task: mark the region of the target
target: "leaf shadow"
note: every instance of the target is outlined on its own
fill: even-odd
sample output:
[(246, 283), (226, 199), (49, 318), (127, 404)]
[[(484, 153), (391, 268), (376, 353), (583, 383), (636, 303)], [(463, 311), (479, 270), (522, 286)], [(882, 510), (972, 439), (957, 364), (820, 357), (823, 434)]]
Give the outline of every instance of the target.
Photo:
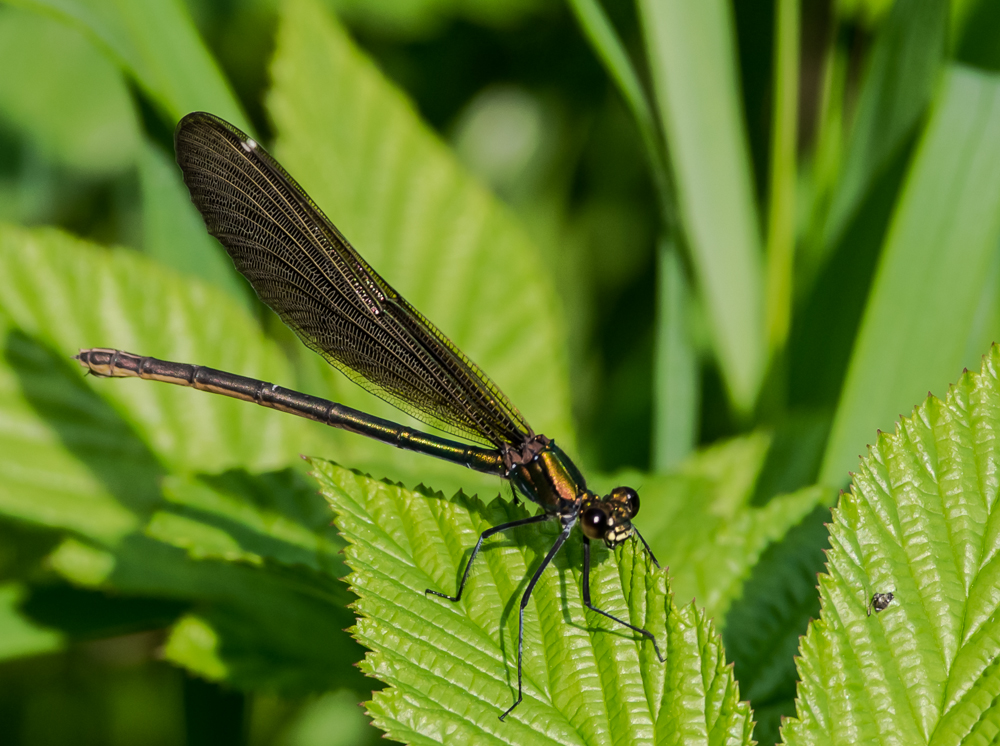
[[(331, 580), (347, 575), (340, 550), (345, 546), (332, 523), (332, 514), (325, 502), (319, 499), (303, 475), (291, 468), (254, 475), (242, 469), (229, 470), (220, 474), (200, 474), (194, 482), (168, 480), (165, 492), (169, 511), (221, 530), (242, 549), (285, 566), (313, 574), (327, 586)], [(206, 505), (198, 505), (198, 494), (190, 498), (185, 494), (188, 489), (208, 489), (241, 505), (249, 505), (260, 511), (260, 525), (254, 525)], [(268, 524), (277, 516), (326, 541), (328, 546), (324, 548), (319, 542), (312, 546), (306, 546), (268, 530)]]

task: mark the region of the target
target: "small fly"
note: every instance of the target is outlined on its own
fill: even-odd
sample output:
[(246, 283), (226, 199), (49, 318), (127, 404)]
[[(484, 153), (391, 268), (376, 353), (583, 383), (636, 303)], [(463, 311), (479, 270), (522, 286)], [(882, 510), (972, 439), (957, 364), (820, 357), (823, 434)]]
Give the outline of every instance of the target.
[(488, 376), (372, 269), (290, 175), (260, 145), (230, 123), (200, 111), (184, 117), (175, 131), (175, 151), (185, 182), (209, 232), (219, 240), (258, 295), (305, 344), (362, 387), (427, 424), (481, 445), (471, 445), (419, 431), (339, 404), (261, 381), (201, 366), (165, 361), (112, 349), (82, 349), (76, 359), (95, 376), (136, 377), (180, 385), (244, 400), (357, 433), (400, 448), (425, 454), (508, 480), (516, 491), (543, 509), (539, 515), (496, 526), (482, 533), (467, 562), (455, 597), (430, 589), (425, 592), (456, 603), (461, 598), (472, 564), (486, 538), (511, 528), (553, 520), (560, 521), (561, 532), (531, 578), (520, 602), (518, 642), (518, 695), (499, 719), (503, 720), (522, 700), (523, 613), (538, 579), (578, 524), (583, 542), (583, 602), (586, 607), (650, 640), (660, 661), (664, 661), (653, 634), (593, 606), (590, 599), (590, 541), (602, 541), (610, 548), (633, 536), (639, 538), (657, 569), (659, 564), (632, 522), (640, 508), (637, 491), (621, 485), (602, 497), (588, 489), (582, 473), (552, 439), (536, 432)]
[(877, 614), (885, 610), (891, 604), (894, 599), (893, 591), (886, 593), (874, 593), (867, 605), (867, 616), (870, 617), (873, 611)]

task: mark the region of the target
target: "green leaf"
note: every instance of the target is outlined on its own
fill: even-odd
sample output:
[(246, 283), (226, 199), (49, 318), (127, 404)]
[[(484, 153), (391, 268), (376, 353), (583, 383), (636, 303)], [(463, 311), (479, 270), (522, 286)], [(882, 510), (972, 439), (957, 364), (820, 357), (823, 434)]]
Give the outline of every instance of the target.
[(49, 158), (92, 176), (118, 175), (133, 164), (139, 144), (137, 121), (125, 82), (120, 73), (77, 31), (55, 21), (20, 9), (0, 6), (0, 69), (18, 73), (0, 76), (0, 109), (5, 125), (14, 127)]
[[(863, 733), (865, 741), (932, 744), (989, 742), (996, 734), (1000, 641), (997, 587), (998, 550), (997, 475), (1000, 470), (1000, 451), (995, 435), (1000, 423), (1000, 348), (994, 346), (985, 357), (981, 374), (964, 374), (943, 400), (931, 396), (889, 435), (881, 434), (855, 474), (851, 491), (842, 495), (831, 524), (827, 574), (820, 576), (822, 613), (803, 640), (798, 664), (801, 680), (796, 718), (782, 728), (786, 744), (856, 744)], [(866, 616), (866, 604), (873, 593), (894, 593), (894, 600), (884, 611)]]
[[(183, 601), (197, 610), (182, 619), (167, 641), (166, 657), (202, 675), (241, 687), (265, 686), (290, 691), (317, 690), (361, 684), (350, 665), (360, 658), (360, 650), (342, 633), (351, 618), (345, 608), (350, 598), (339, 578), (345, 572), (338, 553), (343, 544), (334, 536), (325, 503), (295, 475), (289, 472), (251, 477), (240, 472), (199, 480), (167, 478), (167, 500), (133, 519), (141, 528), (113, 538), (80, 522), (72, 526), (72, 512), (55, 510), (53, 504), (36, 506), (35, 523), (45, 520), (44, 508), (59, 517), (54, 524), (94, 536), (64, 539), (48, 557), (47, 566), (77, 586), (120, 595)], [(37, 504), (36, 495), (21, 495), (25, 503)]]
[[(271, 561), (248, 562), (241, 556), (197, 552), (199, 546), (173, 547), (162, 542), (163, 535), (152, 537), (136, 533), (123, 538), (111, 550), (73, 539), (66, 540), (50, 557), (50, 565), (68, 580), (88, 588), (123, 594), (186, 601), (197, 610), (181, 620), (168, 641), (167, 652), (170, 659), (205, 677), (242, 688), (263, 687), (294, 692), (325, 690), (337, 686), (359, 687), (363, 683), (351, 665), (360, 658), (360, 649), (343, 633), (351, 618), (346, 609), (347, 593), (339, 579), (301, 567), (287, 567)], [(189, 531), (183, 538), (192, 539)]]
[(0, 660), (4, 660), (58, 650), (63, 647), (64, 641), (63, 636), (57, 631), (44, 628), (33, 623), (22, 615), (18, 607), (25, 594), (25, 588), (22, 584), (14, 582), (0, 583)]
[[(374, 268), (484, 369), (525, 415), (536, 431), (550, 434), (571, 451), (573, 438), (564, 332), (554, 287), (536, 248), (509, 211), (463, 170), (447, 147), (421, 122), (409, 101), (354, 46), (333, 19), (310, 0), (294, 0), (284, 6), (272, 71), (274, 86), (267, 103), (279, 134), (278, 154), (283, 163)], [(377, 470), (382, 474), (417, 474), (436, 487), (472, 484), (497, 490), (498, 480), (482, 480), (457, 467), (430, 462), (424, 457), (384, 448), (352, 436), (336, 437), (338, 462), (372, 470), (373, 456), (383, 461)], [(309, 353), (300, 366), (317, 370), (317, 377), (337, 401), (398, 421), (401, 413), (362, 391)]]
[[(65, 529), (106, 542), (113, 542), (138, 527), (139, 516), (156, 500), (156, 481), (161, 473), (161, 467), (110, 408), (88, 390), (79, 373), (72, 368), (67, 355), (55, 355), (50, 348), (16, 328), (0, 312), (0, 334), (3, 338), (3, 353), (0, 359), (0, 514), (18, 521), (48, 528)], [(0, 236), (0, 255), (10, 244), (11, 234), (5, 230)], [(7, 268), (0, 260), (0, 278), (8, 276)]]
[[(207, 357), (235, 354), (231, 366), (287, 365), (239, 308), (221, 292), (181, 278), (132, 253), (101, 250), (52, 230), (0, 229), (0, 330), (5, 342), (0, 378), (0, 516), (68, 533), (45, 564), (74, 584), (111, 593), (192, 603), (219, 643), (212, 659), (178, 653), (178, 661), (207, 676), (222, 676), (229, 684), (303, 690), (348, 685), (361, 651), (341, 632), (348, 625), (347, 594), (339, 578), (343, 570), (326, 505), (292, 473), (256, 476), (233, 473), (199, 479), (175, 476), (163, 481), (164, 462), (189, 473), (195, 466), (298, 461), (298, 447), (310, 441), (294, 436), (297, 420), (239, 402), (143, 381), (86, 379), (69, 355), (88, 335), (101, 335), (92, 342), (192, 347), (215, 337)], [(94, 390), (114, 401), (135, 383), (120, 408), (107, 404)], [(158, 340), (164, 318), (174, 326), (169, 341)], [(242, 416), (273, 418), (275, 429), (265, 421), (240, 424)], [(197, 405), (169, 398), (175, 393), (197, 396)], [(277, 434), (275, 453), (257, 450)], [(231, 412), (212, 409), (216, 403), (236, 406)], [(184, 450), (198, 440), (204, 454)], [(230, 438), (247, 438), (233, 452)], [(292, 442), (294, 451), (282, 453), (282, 442)], [(157, 440), (174, 426), (174, 439)], [(239, 349), (225, 347), (242, 338)]]
[(766, 365), (761, 237), (753, 189), (752, 170), (737, 75), (732, 10), (724, 0), (705, 0), (701, 2), (640, 0), (639, 9), (660, 117), (665, 133), (677, 194), (680, 220), (713, 337), (714, 348), (730, 399), (736, 411), (746, 416), (754, 406)]
[(668, 230), (673, 233), (676, 210), (662, 144), (658, 133), (657, 124), (645, 92), (622, 44), (603, 8), (597, 0), (570, 0), (569, 5), (588, 40), (617, 88), (635, 121), (644, 145), (652, 176), (659, 192), (664, 221)]
[(653, 467), (660, 472), (674, 466), (693, 451), (697, 436), (697, 414), (699, 406), (698, 361), (687, 330), (690, 289), (680, 260), (677, 237), (676, 201), (656, 120), (643, 88), (622, 44), (598, 0), (571, 0), (570, 5), (582, 29), (629, 109), (641, 136), (660, 203), (663, 233), (658, 252), (658, 278), (657, 325), (653, 427)]
[[(158, 530), (165, 541), (206, 556), (213, 554), (211, 545), (185, 533), (184, 526), (196, 527), (198, 531), (214, 530), (210, 537), (225, 537), (226, 545), (256, 565), (266, 560), (293, 567), (300, 566), (334, 577), (346, 574), (340, 554), (343, 544), (332, 525), (328, 507), (294, 470), (252, 475), (238, 470), (217, 476), (187, 477), (168, 477), (163, 484), (168, 511), (157, 514), (161, 520), (168, 517), (181, 530), (176, 532), (168, 525), (161, 525)], [(146, 533), (153, 532), (151, 523)]]
[(944, 58), (947, 33), (948, 3), (944, 0), (898, 0), (886, 24), (880, 31), (861, 90), (857, 111), (840, 177), (827, 218), (822, 251), (832, 250), (873, 185), (899, 151), (911, 138), (931, 100)]
[(650, 642), (583, 608), (581, 594), (582, 545), (575, 534), (540, 579), (525, 610), (524, 700), (504, 723), (497, 719), (516, 694), (517, 601), (530, 573), (550, 546), (559, 528), (551, 523), (518, 529), (502, 540), (490, 540), (474, 567), (462, 602), (456, 604), (424, 594), (427, 587), (453, 593), (459, 572), (481, 530), (528, 515), (526, 510), (499, 499), (487, 504), (459, 493), (454, 498), (409, 492), (314, 459), (311, 463), (337, 516), (337, 526), (350, 544), (345, 552), (359, 618), (352, 634), (370, 649), (362, 669), (390, 685), (368, 704), (369, 712), (390, 737), (414, 744), (438, 743), (443, 739), (481, 743), (749, 743), (749, 709), (741, 703), (717, 636), (703, 611), (674, 605), (666, 588), (666, 573), (654, 569), (640, 545), (630, 542), (612, 556), (598, 548), (590, 582), (595, 605), (655, 632), (668, 662), (660, 664)]
[[(43, 398), (67, 397), (68, 410), (51, 412), (59, 426), (71, 429), (76, 444), (103, 459), (97, 444), (86, 443), (88, 428), (102, 432), (100, 422), (79, 422), (79, 414), (105, 420), (109, 413), (99, 411), (87, 389), (97, 392), (169, 468), (181, 471), (220, 471), (230, 467), (279, 468), (298, 461), (298, 455), (321, 438), (324, 428), (309, 428), (310, 423), (222, 397), (144, 381), (87, 379), (87, 387), (81, 386), (82, 371), (70, 358), (82, 347), (112, 347), (168, 359), (194, 362), (276, 382), (293, 381), (287, 360), (274, 343), (267, 341), (255, 321), (228, 294), (176, 274), (132, 252), (102, 249), (53, 230), (26, 230), (0, 226), (0, 307), (33, 345), (41, 344), (48, 352), (26, 351), (25, 355), (57, 356), (58, 362), (44, 374), (60, 379), (60, 388), (50, 394), (34, 385), (29, 375), (20, 377)], [(16, 440), (25, 435), (12, 431), (12, 447), (36, 453)], [(27, 463), (42, 465), (46, 459), (30, 455)], [(38, 434), (38, 440), (51, 439), (51, 434)], [(14, 462), (22, 471), (25, 462)]]
[(140, 2), (118, 2), (114, 0), (5, 0), (10, 3), (51, 16), (90, 35), (120, 67), (175, 121), (190, 111), (210, 110), (246, 130), (246, 119), (227, 82), (200, 38), (181, 0), (144, 0)]
[(665, 471), (676, 466), (693, 451), (697, 441), (701, 399), (700, 366), (688, 326), (688, 318), (691, 305), (691, 291), (677, 244), (673, 242), (661, 242), (658, 253), (659, 319), (655, 344), (655, 398), (652, 465), (655, 471)]
[(751, 702), (756, 722), (753, 738), (764, 745), (779, 742), (780, 717), (794, 714), (797, 677), (794, 659), (801, 636), (805, 634), (810, 621), (819, 616), (819, 599), (817, 591), (817, 574), (823, 570), (827, 543), (827, 531), (824, 521), (829, 520), (830, 510), (820, 505), (788, 532), (781, 541), (773, 544), (761, 555), (743, 589), (742, 596), (733, 603), (727, 614), (723, 639), (743, 696)]
[(821, 483), (840, 486), (860, 447), (878, 427), (887, 428), (897, 415), (932, 386), (941, 386), (955, 370), (972, 363), (968, 350), (967, 330), (972, 329), (1000, 234), (1000, 76), (983, 74), (955, 66), (949, 72), (917, 151), (893, 216), (852, 356), (820, 475)]
[(232, 261), (221, 245), (207, 233), (204, 222), (194, 206), (174, 160), (147, 139), (143, 144), (138, 161), (143, 211), (143, 249), (146, 254), (180, 273), (193, 275), (224, 290), (252, 310), (249, 285), (235, 271)]

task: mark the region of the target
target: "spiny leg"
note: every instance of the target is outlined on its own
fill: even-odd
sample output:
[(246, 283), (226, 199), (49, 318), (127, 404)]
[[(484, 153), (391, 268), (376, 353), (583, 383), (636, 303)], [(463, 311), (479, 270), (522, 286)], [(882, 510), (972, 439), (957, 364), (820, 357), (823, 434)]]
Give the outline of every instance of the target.
[(660, 565), (655, 556), (652, 552), (648, 544), (644, 538), (638, 530), (633, 526), (633, 532), (640, 540), (653, 563), (660, 570)]
[(565, 526), (553, 545), (533, 575), (521, 599), (519, 613), (518, 660), (518, 696), (514, 703), (498, 718), (502, 721), (522, 700), (522, 661), (523, 639), (523, 614), (533, 589), (544, 570), (554, 557), (568, 537), (573, 527), (573, 522)]
[(666, 662), (660, 652), (654, 635), (645, 629), (635, 626), (609, 613), (595, 607), (590, 601), (590, 540), (584, 535), (583, 540), (584, 557), (583, 572), (583, 603), (587, 608), (621, 624), (646, 637), (652, 642), (655, 651), (661, 663)]
[(429, 589), (425, 589), (425, 594), (431, 594), (455, 602), (460, 600), (465, 585), (472, 565), (485, 539), (497, 533), (520, 526), (550, 520), (553, 516), (543, 513), (543, 514), (502, 524), (484, 531), (480, 536), (465, 567), (456, 596), (451, 596)]

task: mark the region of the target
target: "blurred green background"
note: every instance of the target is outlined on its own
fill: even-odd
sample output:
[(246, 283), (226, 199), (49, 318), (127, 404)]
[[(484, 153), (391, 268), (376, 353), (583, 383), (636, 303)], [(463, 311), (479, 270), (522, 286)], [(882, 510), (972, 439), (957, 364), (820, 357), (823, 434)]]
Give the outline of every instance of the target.
[[(325, 6), (475, 178), (503, 200), (538, 254), (527, 267), (551, 298), (552, 377), (565, 376), (568, 420), (516, 395), (516, 376), (484, 364), (531, 421), (562, 422), (581, 462), (595, 472), (670, 470), (700, 447), (758, 429), (771, 434), (770, 449), (755, 485), (755, 502), (816, 483), (839, 489), (877, 428), (888, 429), (930, 389), (939, 395), (1000, 336), (1000, 12), (991, 0), (887, 0), (598, 3), (556, 0), (326, 0)], [(172, 129), (187, 107), (207, 108), (250, 130), (283, 159), (296, 148), (280, 94), (271, 94), (276, 37), (280, 0), (163, 0), (120, 7), (101, 0), (0, 3), (0, 221), (20, 227), (55, 226), (98, 245), (125, 247), (227, 293), (295, 361), (291, 337), (260, 307), (187, 205), (172, 163)], [(344, 687), (325, 692), (211, 683), (162, 660), (167, 629), (192, 607), (170, 591), (109, 594), (54, 579), (66, 535), (5, 507), (0, 520), (0, 600), (34, 625), (25, 645), (16, 626), (0, 627), (0, 742), (15, 744), (359, 744), (377, 739), (357, 704), (376, 683), (344, 672)], [(60, 362), (8, 330), (5, 355), (11, 370), (50, 369)], [(409, 271), (376, 259), (357, 237), (356, 246), (409, 297)], [(415, 301), (479, 360), (473, 334)], [(310, 450), (371, 471), (381, 458)], [(315, 498), (300, 472), (277, 472), (304, 501)], [(325, 379), (303, 362), (299, 374), (321, 395)], [(816, 550), (823, 544), (819, 515), (803, 532)], [(431, 473), (425, 483), (446, 490), (464, 481)], [(328, 522), (321, 503), (307, 521), (322, 535)], [(492, 277), (498, 288), (511, 281), (499, 256)], [(0, 308), (23, 327), (10, 296), (0, 295)], [(520, 306), (495, 304), (495, 327)], [(77, 345), (128, 344), (125, 339), (80, 339)], [(217, 469), (262, 466), (237, 456)], [(300, 143), (299, 161), (327, 162)], [(511, 369), (518, 369), (518, 341), (506, 347)], [(142, 471), (155, 493), (159, 466)], [(137, 490), (132, 471), (118, 488)], [(388, 467), (377, 476), (407, 478)], [(128, 460), (138, 474), (145, 455)], [(0, 259), (0, 275), (17, 273)], [(319, 199), (336, 223), (340, 213)]]

